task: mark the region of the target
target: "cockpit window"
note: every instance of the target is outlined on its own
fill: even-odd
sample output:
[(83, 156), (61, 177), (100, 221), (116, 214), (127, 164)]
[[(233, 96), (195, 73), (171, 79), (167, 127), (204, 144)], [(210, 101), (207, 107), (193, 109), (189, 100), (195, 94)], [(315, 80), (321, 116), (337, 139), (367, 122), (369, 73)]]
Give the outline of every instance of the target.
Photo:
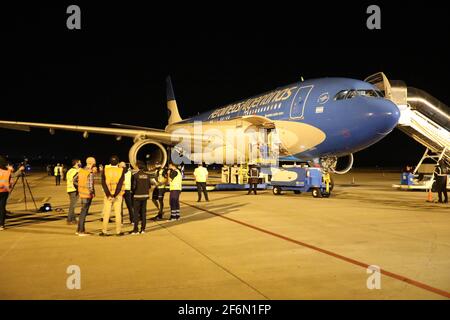
[(374, 90), (358, 90), (358, 94), (362, 96), (373, 97), (379, 97), (378, 93)]
[(346, 98), (347, 99), (351, 99), (357, 96), (358, 96), (358, 92), (355, 90), (350, 90), (347, 95)]
[(367, 89), (369, 90), (343, 90), (337, 93), (334, 99), (336, 100), (351, 99), (357, 96), (374, 97), (383, 97), (383, 95), (381, 91), (375, 90)]
[(343, 90), (339, 92), (338, 92), (335, 97), (335, 100), (341, 100), (345, 99), (346, 96), (348, 92), (348, 90)]

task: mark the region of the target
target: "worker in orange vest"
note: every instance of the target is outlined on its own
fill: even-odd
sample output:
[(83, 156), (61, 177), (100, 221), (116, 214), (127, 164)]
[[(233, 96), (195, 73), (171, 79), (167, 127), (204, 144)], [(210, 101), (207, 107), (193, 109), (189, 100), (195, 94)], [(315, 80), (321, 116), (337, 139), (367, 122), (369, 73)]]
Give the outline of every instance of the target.
[(78, 226), (76, 234), (79, 236), (84, 236), (88, 235), (85, 231), (85, 220), (92, 202), (92, 200), (95, 196), (94, 178), (96, 171), (96, 161), (94, 157), (90, 157), (86, 159), (86, 166), (80, 169), (73, 179), (73, 183), (77, 190), (79, 196), (81, 200), (81, 210), (78, 223)]
[(0, 156), (0, 231), (5, 230), (6, 211), (6, 207), (7, 201), (12, 185), (12, 178), (19, 176), (26, 168), (22, 166), (14, 173), (12, 168), (4, 157)]
[(110, 158), (110, 165), (105, 166), (102, 175), (102, 186), (105, 194), (103, 212), (103, 223), (101, 236), (108, 236), (108, 224), (112, 209), (114, 207), (116, 228), (116, 233), (118, 236), (122, 236), (121, 227), (121, 216), (122, 202), (125, 189), (124, 178), (125, 180), (125, 169), (119, 167), (119, 158), (114, 155)]

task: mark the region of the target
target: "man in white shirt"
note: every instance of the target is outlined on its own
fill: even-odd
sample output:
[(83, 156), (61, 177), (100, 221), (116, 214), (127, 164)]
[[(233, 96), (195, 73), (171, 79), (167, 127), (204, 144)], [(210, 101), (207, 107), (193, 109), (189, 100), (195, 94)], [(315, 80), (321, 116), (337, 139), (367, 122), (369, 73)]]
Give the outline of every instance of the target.
[(208, 176), (208, 170), (205, 168), (201, 162), (195, 170), (194, 169), (194, 174), (196, 182), (198, 194), (198, 198), (197, 202), (201, 202), (201, 194), (203, 190), (204, 197), (207, 202), (209, 201), (207, 191), (206, 184)]

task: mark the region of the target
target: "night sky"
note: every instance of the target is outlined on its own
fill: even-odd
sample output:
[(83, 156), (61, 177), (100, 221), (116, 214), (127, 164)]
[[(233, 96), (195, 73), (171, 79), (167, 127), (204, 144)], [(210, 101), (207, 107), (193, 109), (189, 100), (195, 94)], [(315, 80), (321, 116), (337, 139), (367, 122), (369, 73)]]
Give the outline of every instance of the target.
[[(29, 7), (2, 8), (1, 26), (2, 48), (0, 103), (2, 120), (32, 121), (104, 126), (115, 122), (163, 129), (167, 120), (165, 101), (165, 76), (171, 75), (181, 116), (186, 117), (299, 80), (302, 75), (305, 79), (332, 76), (361, 78), (382, 70), (391, 79), (404, 80), (408, 85), (423, 89), (448, 105), (450, 101), (448, 85), (450, 72), (449, 49), (450, 30), (445, 8), (441, 1), (425, 9), (399, 2), (398, 7), (382, 5), (382, 30), (370, 31), (365, 27), (367, 2), (330, 4), (323, 2), (309, 7), (278, 2), (244, 7), (238, 3), (211, 3), (210, 7), (198, 6), (181, 7), (173, 3), (162, 6), (141, 7), (123, 1), (121, 5), (104, 4), (99, 6), (80, 4), (82, 30), (67, 30), (66, 25), (68, 2), (52, 7), (44, 5)], [(30, 133), (0, 129), (0, 155), (53, 158), (57, 161), (93, 154), (102, 162), (113, 153), (125, 158), (132, 143), (130, 138), (118, 142), (111, 136), (92, 135), (84, 140), (80, 133), (58, 132), (53, 137), (45, 130), (35, 129)], [(425, 149), (396, 129), (392, 134), (377, 144), (355, 155), (355, 166), (375, 166), (396, 167), (417, 162)]]

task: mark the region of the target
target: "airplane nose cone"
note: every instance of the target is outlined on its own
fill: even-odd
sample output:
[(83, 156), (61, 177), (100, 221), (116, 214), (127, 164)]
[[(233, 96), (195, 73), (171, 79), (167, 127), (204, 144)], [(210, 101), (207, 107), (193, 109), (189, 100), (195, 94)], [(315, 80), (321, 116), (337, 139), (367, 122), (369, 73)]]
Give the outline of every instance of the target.
[(381, 99), (376, 101), (369, 112), (369, 116), (373, 119), (375, 128), (376, 128), (376, 133), (384, 136), (391, 132), (397, 125), (400, 115), (400, 111), (398, 107), (392, 102), (386, 99)]

